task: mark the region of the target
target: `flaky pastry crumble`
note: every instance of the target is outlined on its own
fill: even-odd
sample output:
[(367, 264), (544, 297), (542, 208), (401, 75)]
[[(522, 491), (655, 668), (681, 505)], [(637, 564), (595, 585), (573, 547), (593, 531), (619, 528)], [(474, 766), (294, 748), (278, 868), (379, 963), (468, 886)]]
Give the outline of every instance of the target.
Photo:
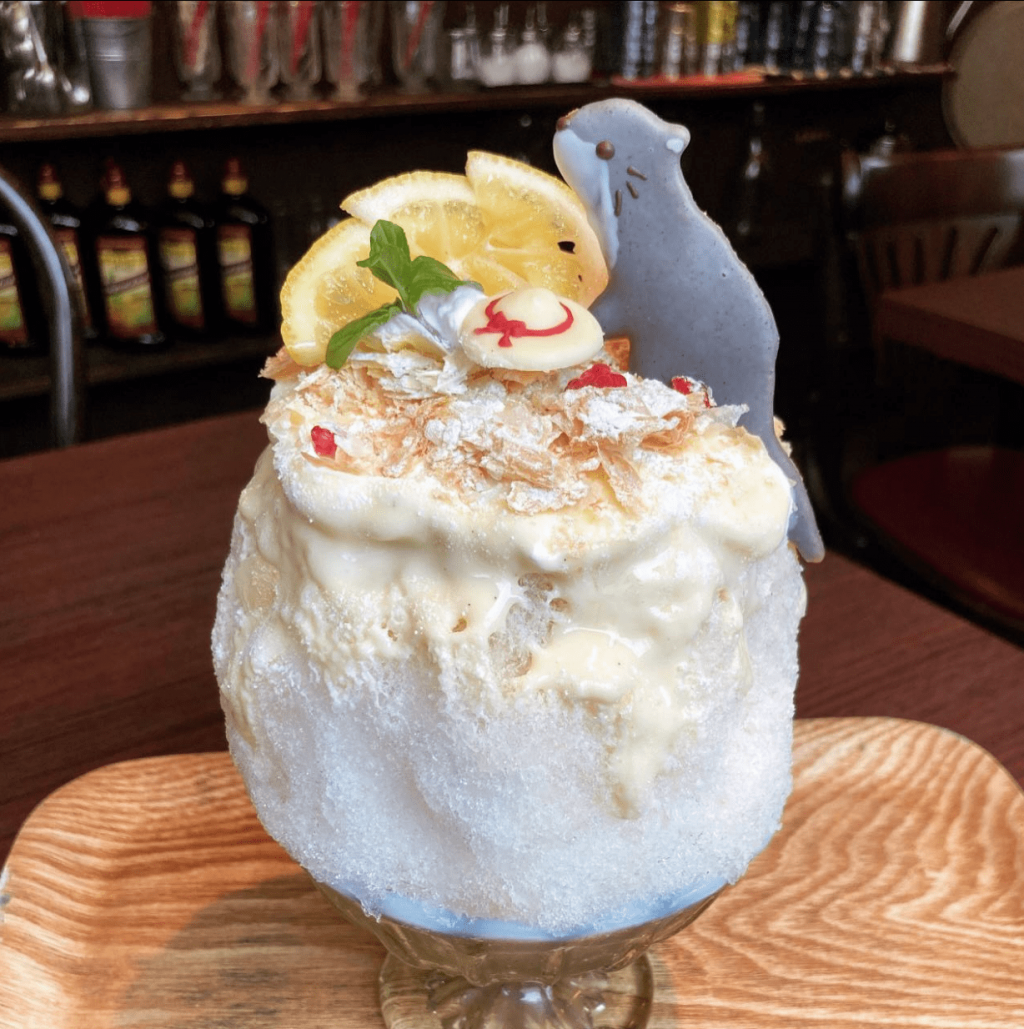
[(551, 373), (469, 367), (444, 379), (449, 364), (419, 351), (386, 352), (364, 351), (339, 370), (322, 365), (305, 370), (279, 354), (268, 362), (263, 374), (278, 383), (262, 420), (269, 425), (313, 426), (333, 439), (326, 451), (309, 439), (300, 446), (305, 459), (354, 474), (401, 478), (420, 466), (466, 501), (497, 490), (510, 510), (520, 513), (537, 513), (610, 498), (627, 509), (642, 509), (643, 501), (638, 465), (684, 449), (691, 440), (717, 428), (733, 430), (742, 408), (716, 407), (704, 385), (681, 377), (672, 388), (656, 381), (616, 374), (626, 387), (574, 385), (581, 377), (580, 366)]

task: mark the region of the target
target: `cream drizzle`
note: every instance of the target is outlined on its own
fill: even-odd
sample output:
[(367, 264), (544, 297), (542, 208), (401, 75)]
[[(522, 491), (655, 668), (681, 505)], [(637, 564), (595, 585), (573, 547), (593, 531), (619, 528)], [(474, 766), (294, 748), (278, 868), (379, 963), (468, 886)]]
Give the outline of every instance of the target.
[[(717, 466), (746, 434), (737, 428), (695, 436), (690, 454), (667, 477), (648, 481), (646, 513), (584, 507), (525, 517), (492, 500), (472, 505), (452, 496), (427, 477), (392, 480), (350, 474), (307, 462), (300, 451), (305, 426), (281, 422), (274, 462), (265, 454), (239, 505), (239, 517), (252, 524), (265, 584), (272, 581), (273, 602), (251, 590), (239, 591), (268, 627), (260, 645), (303, 651), (343, 688), (347, 663), (370, 660), (428, 660), (468, 706), (499, 707), (511, 698), (554, 698), (592, 713), (596, 730), (610, 721), (618, 727), (607, 765), (608, 803), (625, 817), (637, 814), (650, 785), (691, 727), (689, 680), (702, 671), (686, 665), (691, 648), (680, 646), (711, 627), (729, 649), (728, 674), (741, 693), (749, 676), (744, 635), (744, 568), (784, 545), (791, 503), (789, 483), (756, 440), (732, 460), (727, 490), (722, 490)], [(506, 632), (514, 609), (530, 604), (537, 623), (509, 659)], [(678, 498), (687, 494), (694, 517), (681, 517)], [(244, 694), (244, 675), (233, 684)]]

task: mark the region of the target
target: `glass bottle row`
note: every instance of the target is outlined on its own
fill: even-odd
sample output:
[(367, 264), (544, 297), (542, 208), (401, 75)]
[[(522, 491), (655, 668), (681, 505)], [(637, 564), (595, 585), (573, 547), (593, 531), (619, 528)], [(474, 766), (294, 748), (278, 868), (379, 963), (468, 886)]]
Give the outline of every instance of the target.
[[(181, 160), (171, 166), (165, 201), (152, 211), (134, 200), (123, 170), (111, 159), (106, 163), (100, 197), (83, 212), (65, 198), (57, 170), (48, 163), (40, 168), (37, 184), (38, 204), (49, 219), (72, 276), (86, 338), (123, 349), (144, 350), (165, 346), (175, 339), (215, 340), (234, 335), (271, 335), (277, 328), (277, 293), (270, 215), (249, 195), (247, 177), (236, 158), (225, 163), (218, 200), (209, 206), (197, 200), (192, 176)], [(35, 295), (32, 270), (15, 226), (0, 222), (0, 353), (37, 353), (46, 348), (41, 299)]]

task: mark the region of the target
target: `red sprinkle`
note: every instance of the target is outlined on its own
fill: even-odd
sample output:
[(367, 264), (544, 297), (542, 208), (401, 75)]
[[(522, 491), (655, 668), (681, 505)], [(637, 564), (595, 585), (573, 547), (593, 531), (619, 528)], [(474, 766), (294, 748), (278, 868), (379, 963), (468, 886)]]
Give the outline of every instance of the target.
[(337, 446), (334, 435), (330, 430), (320, 426), (314, 426), (311, 431), (311, 436), (316, 455), (324, 457), (334, 457), (337, 450)]
[(566, 387), (568, 389), (578, 389), (585, 386), (606, 387), (624, 387), (628, 385), (625, 376), (613, 371), (606, 363), (598, 362), (593, 365), (580, 376), (569, 381)]
[[(671, 387), (682, 394), (689, 395), (693, 392), (693, 385), (691, 381), (684, 377), (673, 377), (670, 381)], [(708, 408), (712, 407), (706, 386), (702, 388), (704, 407)]]

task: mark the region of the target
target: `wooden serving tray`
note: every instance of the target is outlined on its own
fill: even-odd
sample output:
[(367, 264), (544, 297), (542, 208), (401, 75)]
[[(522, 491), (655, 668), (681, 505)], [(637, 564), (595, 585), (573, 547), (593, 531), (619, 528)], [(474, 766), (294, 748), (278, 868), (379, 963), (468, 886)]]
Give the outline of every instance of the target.
[[(826, 719), (797, 722), (794, 789), (782, 829), (742, 879), (689, 928), (651, 954), (659, 990), (650, 1026), (779, 1029), (911, 1026), (965, 1029), (1024, 1028), (1024, 793), (990, 754), (958, 736), (925, 724), (888, 719)], [(0, 1025), (5, 1029), (106, 1029), (116, 1027), (288, 1029), (381, 1029), (375, 981), (384, 952), (372, 938), (342, 921), (291, 860), (262, 831), (227, 753), (145, 759), (109, 766), (75, 780), (49, 797), (27, 820), (12, 849), (0, 888)]]

